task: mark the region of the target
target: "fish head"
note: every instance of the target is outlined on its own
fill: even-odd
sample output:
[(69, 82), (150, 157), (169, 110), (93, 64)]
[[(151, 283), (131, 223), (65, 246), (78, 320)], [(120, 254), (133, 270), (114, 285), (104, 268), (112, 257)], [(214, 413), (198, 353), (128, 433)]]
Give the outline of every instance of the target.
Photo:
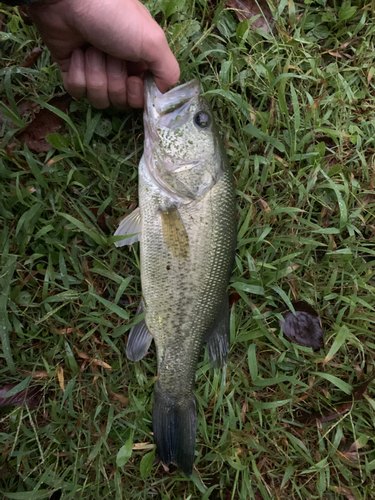
[(223, 174), (221, 158), (223, 154), (218, 132), (215, 125), (211, 108), (202, 95), (199, 82), (194, 80), (174, 88), (165, 94), (161, 93), (151, 77), (147, 77), (145, 84), (145, 109), (144, 113), (145, 139), (144, 158), (147, 171), (157, 186), (168, 196), (181, 203), (197, 199), (204, 195), (218, 180)]

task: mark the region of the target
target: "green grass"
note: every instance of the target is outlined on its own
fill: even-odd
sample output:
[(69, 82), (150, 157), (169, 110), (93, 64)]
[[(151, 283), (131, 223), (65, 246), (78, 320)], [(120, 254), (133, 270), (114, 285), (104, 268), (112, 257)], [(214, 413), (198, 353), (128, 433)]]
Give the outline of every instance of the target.
[[(47, 153), (34, 154), (14, 136), (32, 116), (20, 116), (16, 107), (23, 101), (35, 102), (37, 107), (63, 91), (57, 66), (50, 65), (47, 50), (32, 68), (19, 68), (29, 50), (41, 44), (35, 29), (24, 23), (15, 10), (4, 9), (1, 37), (1, 101), (7, 104), (0, 142), (0, 330), (3, 352), (0, 356), (0, 382), (16, 383), (31, 379), (45, 386), (45, 398), (38, 409), (8, 408), (0, 410), (0, 496), (11, 499), (44, 499), (61, 489), (61, 499), (276, 499), (373, 499), (375, 495), (375, 398), (373, 381), (366, 394), (350, 412), (334, 420), (305, 427), (297, 420), (303, 412), (327, 414), (373, 371), (375, 352), (375, 138), (375, 30), (373, 1), (269, 0), (275, 20), (274, 34), (253, 31), (222, 4), (189, 0), (149, 2), (149, 8), (164, 28), (180, 64), (182, 82), (198, 76), (215, 111), (235, 175), (238, 206), (238, 247), (231, 287), (242, 297), (231, 309), (231, 351), (225, 372), (211, 372), (205, 353), (197, 369), (198, 434), (195, 475), (189, 480), (178, 471), (165, 472), (160, 463), (153, 466), (152, 395), (156, 366), (154, 347), (140, 363), (129, 362), (125, 354), (126, 336), (132, 324), (140, 294), (138, 247), (116, 249), (110, 238), (118, 222), (137, 202), (137, 167), (142, 153), (143, 129), (141, 112), (94, 111), (85, 101), (72, 103), (64, 128), (48, 139), (56, 147)], [(325, 330), (325, 348), (318, 352), (291, 343), (281, 334), (278, 322), (283, 307), (295, 299), (308, 301), (319, 313)]]

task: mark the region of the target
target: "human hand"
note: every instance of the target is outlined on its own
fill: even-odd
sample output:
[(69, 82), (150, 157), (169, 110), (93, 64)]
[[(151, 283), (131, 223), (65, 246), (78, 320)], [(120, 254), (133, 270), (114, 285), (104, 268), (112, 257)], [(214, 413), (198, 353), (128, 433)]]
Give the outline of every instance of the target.
[(75, 98), (86, 96), (94, 107), (102, 109), (111, 105), (123, 109), (128, 105), (135, 108), (142, 108), (144, 103), (143, 90), (143, 75), (148, 69), (153, 74), (155, 82), (161, 92), (165, 92), (178, 81), (180, 73), (179, 66), (169, 47), (163, 31), (152, 18), (148, 10), (137, 0), (57, 0), (44, 3), (37, 2), (29, 7), (29, 15), (37, 27), (53, 58), (60, 66), (65, 88)]

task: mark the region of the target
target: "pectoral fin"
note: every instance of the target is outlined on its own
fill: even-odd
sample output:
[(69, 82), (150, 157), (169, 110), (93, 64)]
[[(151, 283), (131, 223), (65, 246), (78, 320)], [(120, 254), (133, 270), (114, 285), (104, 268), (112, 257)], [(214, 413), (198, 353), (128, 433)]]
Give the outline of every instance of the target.
[[(134, 361), (138, 361), (144, 357), (147, 352), (149, 348), (153, 338), (151, 334), (148, 329), (144, 319), (132, 327), (129, 334), (127, 345), (126, 352), (128, 359)], [(144, 308), (142, 299), (137, 311), (137, 316), (143, 312)]]
[(118, 228), (114, 234), (116, 236), (127, 236), (122, 240), (115, 242), (115, 247), (120, 247), (126, 245), (130, 245), (140, 240), (140, 233), (141, 229), (140, 224), (140, 220), (141, 216), (139, 207), (129, 215), (121, 221)]
[(161, 211), (162, 228), (163, 238), (166, 246), (174, 258), (181, 260), (185, 260), (190, 256), (189, 239), (186, 230), (177, 208), (173, 207), (165, 211)]
[(226, 294), (219, 314), (215, 322), (206, 334), (204, 339), (207, 343), (208, 354), (210, 365), (214, 368), (221, 368), (226, 364), (229, 350), (229, 300)]

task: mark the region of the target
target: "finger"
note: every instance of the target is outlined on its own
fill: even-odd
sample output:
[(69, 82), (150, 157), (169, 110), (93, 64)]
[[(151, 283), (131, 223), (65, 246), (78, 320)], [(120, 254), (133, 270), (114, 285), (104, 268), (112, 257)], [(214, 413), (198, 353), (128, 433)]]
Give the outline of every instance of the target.
[(86, 92), (85, 60), (85, 55), (81, 49), (75, 49), (71, 56), (68, 72), (65, 74), (63, 74), (64, 85), (66, 89), (74, 98), (79, 99), (85, 96)]
[(138, 76), (142, 79), (144, 74), (148, 69), (148, 65), (144, 62), (137, 62), (127, 61), (126, 65), (127, 69), (128, 76)]
[(157, 29), (154, 28), (151, 39), (145, 32), (145, 39), (143, 43), (145, 50), (144, 54), (142, 54), (143, 59), (146, 61), (150, 70), (153, 74), (155, 82), (160, 91), (164, 93), (172, 86), (178, 82), (180, 75), (180, 69), (178, 63), (168, 45), (166, 38), (162, 29), (157, 24)]
[(127, 100), (129, 105), (133, 108), (144, 108), (144, 90), (143, 81), (140, 77), (132, 76), (127, 79)]
[(125, 61), (120, 60), (119, 58), (107, 55), (106, 62), (107, 71), (108, 89), (108, 96), (110, 101), (113, 106), (119, 109), (125, 109), (127, 102), (126, 82), (127, 76), (127, 70)]
[(87, 97), (93, 106), (98, 109), (102, 109), (107, 108), (110, 104), (108, 96), (108, 84), (106, 68), (105, 56), (103, 52), (93, 47), (89, 47), (86, 51), (85, 58), (85, 71), (86, 75)]

